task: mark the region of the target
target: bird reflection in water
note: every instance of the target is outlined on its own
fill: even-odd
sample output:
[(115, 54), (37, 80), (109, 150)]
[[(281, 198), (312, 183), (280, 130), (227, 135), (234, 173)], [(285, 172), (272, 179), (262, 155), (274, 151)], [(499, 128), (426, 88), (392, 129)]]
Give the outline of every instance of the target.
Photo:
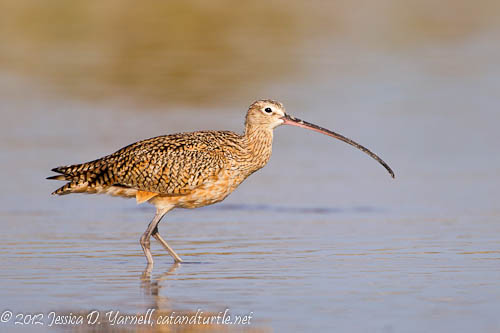
[(159, 291), (162, 286), (161, 282), (169, 278), (169, 276), (174, 274), (176, 270), (180, 267), (181, 263), (173, 263), (166, 272), (160, 274), (157, 278), (153, 279), (151, 277), (154, 264), (148, 264), (140, 277), (141, 283), (141, 288), (143, 289), (146, 296), (151, 296), (153, 303), (151, 308), (157, 309), (157, 310), (161, 308), (165, 309), (165, 307), (160, 307), (160, 302), (168, 300), (166, 299), (168, 298), (159, 296)]

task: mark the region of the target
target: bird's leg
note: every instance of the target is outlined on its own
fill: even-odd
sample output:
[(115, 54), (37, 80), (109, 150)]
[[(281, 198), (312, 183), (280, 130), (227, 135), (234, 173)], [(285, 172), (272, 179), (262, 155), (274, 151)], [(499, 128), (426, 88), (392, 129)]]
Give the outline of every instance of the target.
[(153, 264), (153, 258), (150, 249), (150, 238), (156, 228), (158, 224), (162, 218), (171, 208), (166, 209), (162, 209), (158, 208), (155, 215), (153, 219), (148, 226), (146, 230), (140, 239), (140, 243), (146, 257), (148, 264)]
[(180, 263), (183, 262), (182, 260), (177, 254), (167, 243), (161, 236), (159, 233), (158, 228), (158, 226), (156, 226), (156, 227), (153, 231), (152, 236), (158, 241), (159, 241), (172, 257), (176, 263)]

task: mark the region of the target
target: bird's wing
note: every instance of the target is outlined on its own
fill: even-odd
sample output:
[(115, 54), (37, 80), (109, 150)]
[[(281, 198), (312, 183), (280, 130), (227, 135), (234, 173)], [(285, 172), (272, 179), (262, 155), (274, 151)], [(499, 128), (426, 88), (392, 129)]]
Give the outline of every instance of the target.
[(116, 176), (117, 184), (141, 190), (163, 194), (176, 195), (186, 194), (217, 176), (224, 168), (226, 160), (223, 152), (218, 145), (213, 142), (210, 133), (203, 133), (206, 135), (195, 135), (199, 133), (184, 133), (184, 134), (159, 137), (139, 142), (132, 147), (115, 153), (118, 159), (113, 165), (113, 171)]
[(123, 148), (112, 154), (97, 160), (83, 164), (56, 168), (52, 170), (61, 173), (64, 178), (70, 182), (54, 193), (63, 194), (77, 192), (79, 188), (85, 188), (85, 192), (91, 192), (93, 188), (111, 186), (122, 186), (155, 193), (171, 195), (181, 195), (186, 194), (207, 182), (215, 180), (225, 167), (227, 160), (220, 143), (220, 135), (216, 132), (203, 132), (185, 133), (162, 136), (140, 141)]

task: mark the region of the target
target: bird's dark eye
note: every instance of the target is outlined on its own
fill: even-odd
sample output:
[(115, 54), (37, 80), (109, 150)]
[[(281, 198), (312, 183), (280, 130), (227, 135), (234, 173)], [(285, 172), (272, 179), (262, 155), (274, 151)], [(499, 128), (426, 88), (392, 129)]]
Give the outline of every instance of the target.
[(267, 109), (266, 107), (264, 111), (267, 113), (272, 113), (272, 109), (269, 107), (267, 107)]

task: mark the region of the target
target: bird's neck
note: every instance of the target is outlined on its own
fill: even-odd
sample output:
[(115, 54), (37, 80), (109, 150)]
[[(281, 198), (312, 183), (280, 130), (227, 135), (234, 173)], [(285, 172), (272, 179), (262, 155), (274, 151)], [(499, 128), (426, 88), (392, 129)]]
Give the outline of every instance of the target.
[(270, 157), (272, 152), (273, 130), (268, 128), (264, 128), (260, 126), (253, 126), (247, 123), (246, 127), (244, 137), (247, 150), (252, 157), (252, 161), (258, 169), (264, 166), (268, 161)]

